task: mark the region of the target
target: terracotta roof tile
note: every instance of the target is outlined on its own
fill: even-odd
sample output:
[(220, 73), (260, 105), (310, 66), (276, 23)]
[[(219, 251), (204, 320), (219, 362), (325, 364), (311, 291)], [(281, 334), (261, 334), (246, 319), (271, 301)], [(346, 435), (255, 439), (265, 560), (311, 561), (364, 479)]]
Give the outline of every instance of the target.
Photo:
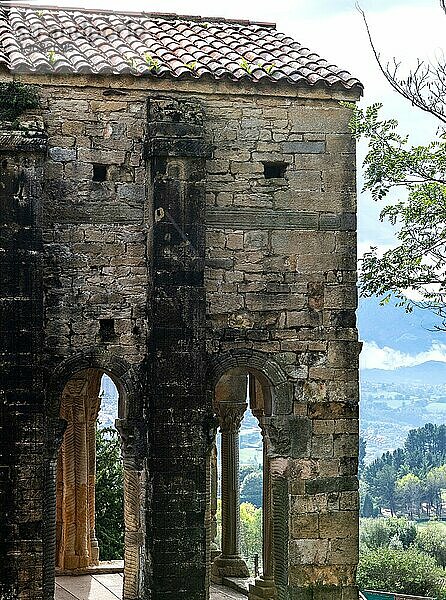
[(273, 24), (153, 13), (122, 13), (88, 10), (30, 6), (15, 4), (0, 8), (0, 62), (13, 72), (99, 73), (110, 74), (132, 73), (137, 76), (188, 78), (210, 77), (215, 79), (246, 80), (258, 81), (267, 80), (292, 84), (320, 85), (362, 89), (361, 83), (347, 71), (338, 68), (289, 37), (277, 31)]

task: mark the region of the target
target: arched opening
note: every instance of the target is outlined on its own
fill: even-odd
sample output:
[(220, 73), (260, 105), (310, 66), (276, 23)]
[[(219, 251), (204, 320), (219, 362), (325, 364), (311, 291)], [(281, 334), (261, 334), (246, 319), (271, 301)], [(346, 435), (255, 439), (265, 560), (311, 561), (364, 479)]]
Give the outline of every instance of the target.
[(97, 368), (88, 368), (75, 372), (64, 385), (60, 401), (60, 419), (67, 424), (58, 453), (55, 482), (56, 502), (55, 552), (56, 582), (56, 600), (64, 592), (72, 593), (71, 587), (82, 580), (68, 576), (87, 574), (93, 575), (102, 587), (112, 586), (114, 593), (125, 600), (134, 600), (140, 596), (144, 547), (144, 469), (135, 449), (138, 436), (133, 425), (126, 417), (126, 399), (124, 390), (119, 380), (109, 373)]
[[(247, 590), (249, 580), (260, 575), (263, 582), (273, 587), (272, 543), (271, 488), (268, 454), (268, 442), (265, 432), (265, 419), (272, 415), (272, 400), (271, 385), (262, 373), (256, 370), (240, 368), (232, 368), (222, 375), (215, 386), (214, 401), (214, 409), (218, 420), (221, 439), (218, 451), (215, 443), (211, 454), (211, 560), (213, 559), (211, 577), (214, 582), (235, 586), (236, 580), (245, 579), (245, 585)], [(245, 556), (243, 556), (240, 533), (241, 529), (240, 500), (240, 428), (244, 419), (248, 419), (253, 428), (257, 427), (262, 438), (260, 457), (261, 471), (260, 484), (262, 488), (261, 499), (261, 548), (258, 557), (247, 555), (245, 543)], [(219, 489), (221, 498), (221, 536), (219, 536), (216, 524), (217, 494)], [(220, 474), (219, 479), (217, 473), (218, 463)], [(217, 541), (221, 543), (217, 549)]]

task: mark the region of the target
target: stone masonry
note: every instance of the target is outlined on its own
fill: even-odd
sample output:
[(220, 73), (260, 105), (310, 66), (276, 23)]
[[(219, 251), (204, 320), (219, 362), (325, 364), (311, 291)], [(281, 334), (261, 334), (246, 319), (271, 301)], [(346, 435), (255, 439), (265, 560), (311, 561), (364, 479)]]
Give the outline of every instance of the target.
[[(356, 224), (355, 145), (348, 127), (350, 111), (339, 103), (359, 99), (360, 87), (293, 85), (289, 83), (136, 77), (130, 74), (113, 75), (21, 73), (20, 81), (37, 86), (41, 106), (0, 127), (1, 283), (0, 430), (0, 599), (5, 600), (53, 600), (56, 557), (57, 463), (67, 421), (66, 387), (90, 372), (110, 374), (120, 393), (118, 429), (121, 435), (126, 476), (126, 560), (124, 600), (204, 600), (208, 598), (211, 569), (210, 466), (218, 417), (214, 401), (214, 388), (230, 370), (252, 374), (271, 406), (262, 415), (271, 490), (271, 567), (274, 586), (266, 593), (260, 580), (251, 590), (251, 598), (277, 598), (281, 600), (355, 600), (358, 553), (358, 344), (356, 325)], [(0, 81), (10, 81), (13, 75), (4, 69)]]

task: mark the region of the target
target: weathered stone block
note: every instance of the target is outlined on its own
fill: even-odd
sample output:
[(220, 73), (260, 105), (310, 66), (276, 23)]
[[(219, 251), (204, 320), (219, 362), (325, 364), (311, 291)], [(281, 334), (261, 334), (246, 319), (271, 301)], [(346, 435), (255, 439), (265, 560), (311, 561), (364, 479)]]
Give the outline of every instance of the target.
[(311, 453), (312, 457), (317, 458), (329, 458), (334, 455), (333, 436), (332, 434), (325, 434), (321, 435), (313, 435), (311, 439)]
[(293, 538), (304, 539), (309, 539), (319, 537), (319, 518), (318, 514), (308, 514), (300, 516), (293, 515), (291, 522), (291, 535)]
[(103, 150), (93, 150), (81, 148), (78, 151), (78, 157), (81, 162), (91, 163), (108, 164), (122, 164), (125, 158), (125, 154), (123, 151)]
[(315, 154), (324, 153), (326, 149), (324, 141), (292, 141), (290, 142), (285, 142), (282, 144), (283, 152), (292, 154), (296, 153), (303, 154)]
[(322, 565), (327, 563), (327, 558), (329, 550), (329, 540), (325, 539), (302, 539), (300, 540), (294, 540), (290, 542), (289, 557), (290, 555), (290, 563), (294, 565), (298, 564), (305, 565)]
[(353, 511), (337, 511), (325, 514), (321, 514), (319, 517), (319, 528), (321, 537), (330, 539), (335, 538), (350, 538), (353, 536), (357, 537), (358, 526), (356, 513)]
[(77, 150), (73, 148), (54, 147), (49, 149), (49, 155), (54, 161), (59, 162), (67, 162), (76, 160), (77, 154)]

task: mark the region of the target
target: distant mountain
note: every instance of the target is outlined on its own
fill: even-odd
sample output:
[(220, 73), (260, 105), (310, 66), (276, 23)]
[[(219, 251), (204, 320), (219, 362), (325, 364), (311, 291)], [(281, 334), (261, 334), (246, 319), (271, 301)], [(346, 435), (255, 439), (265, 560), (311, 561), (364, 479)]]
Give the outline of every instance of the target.
[(446, 343), (446, 333), (435, 331), (434, 326), (440, 322), (431, 311), (415, 308), (412, 313), (406, 313), (404, 309), (395, 307), (392, 302), (381, 307), (377, 298), (361, 298), (359, 302), (358, 315), (358, 327), (360, 334), (360, 339), (369, 342), (375, 342), (380, 347), (388, 346), (405, 353), (414, 354), (429, 350), (434, 342)]
[(363, 369), (361, 372), (361, 380), (376, 383), (380, 383), (436, 385), (446, 385), (446, 362), (429, 361), (418, 365), (409, 367), (404, 367), (394, 370), (370, 369)]

